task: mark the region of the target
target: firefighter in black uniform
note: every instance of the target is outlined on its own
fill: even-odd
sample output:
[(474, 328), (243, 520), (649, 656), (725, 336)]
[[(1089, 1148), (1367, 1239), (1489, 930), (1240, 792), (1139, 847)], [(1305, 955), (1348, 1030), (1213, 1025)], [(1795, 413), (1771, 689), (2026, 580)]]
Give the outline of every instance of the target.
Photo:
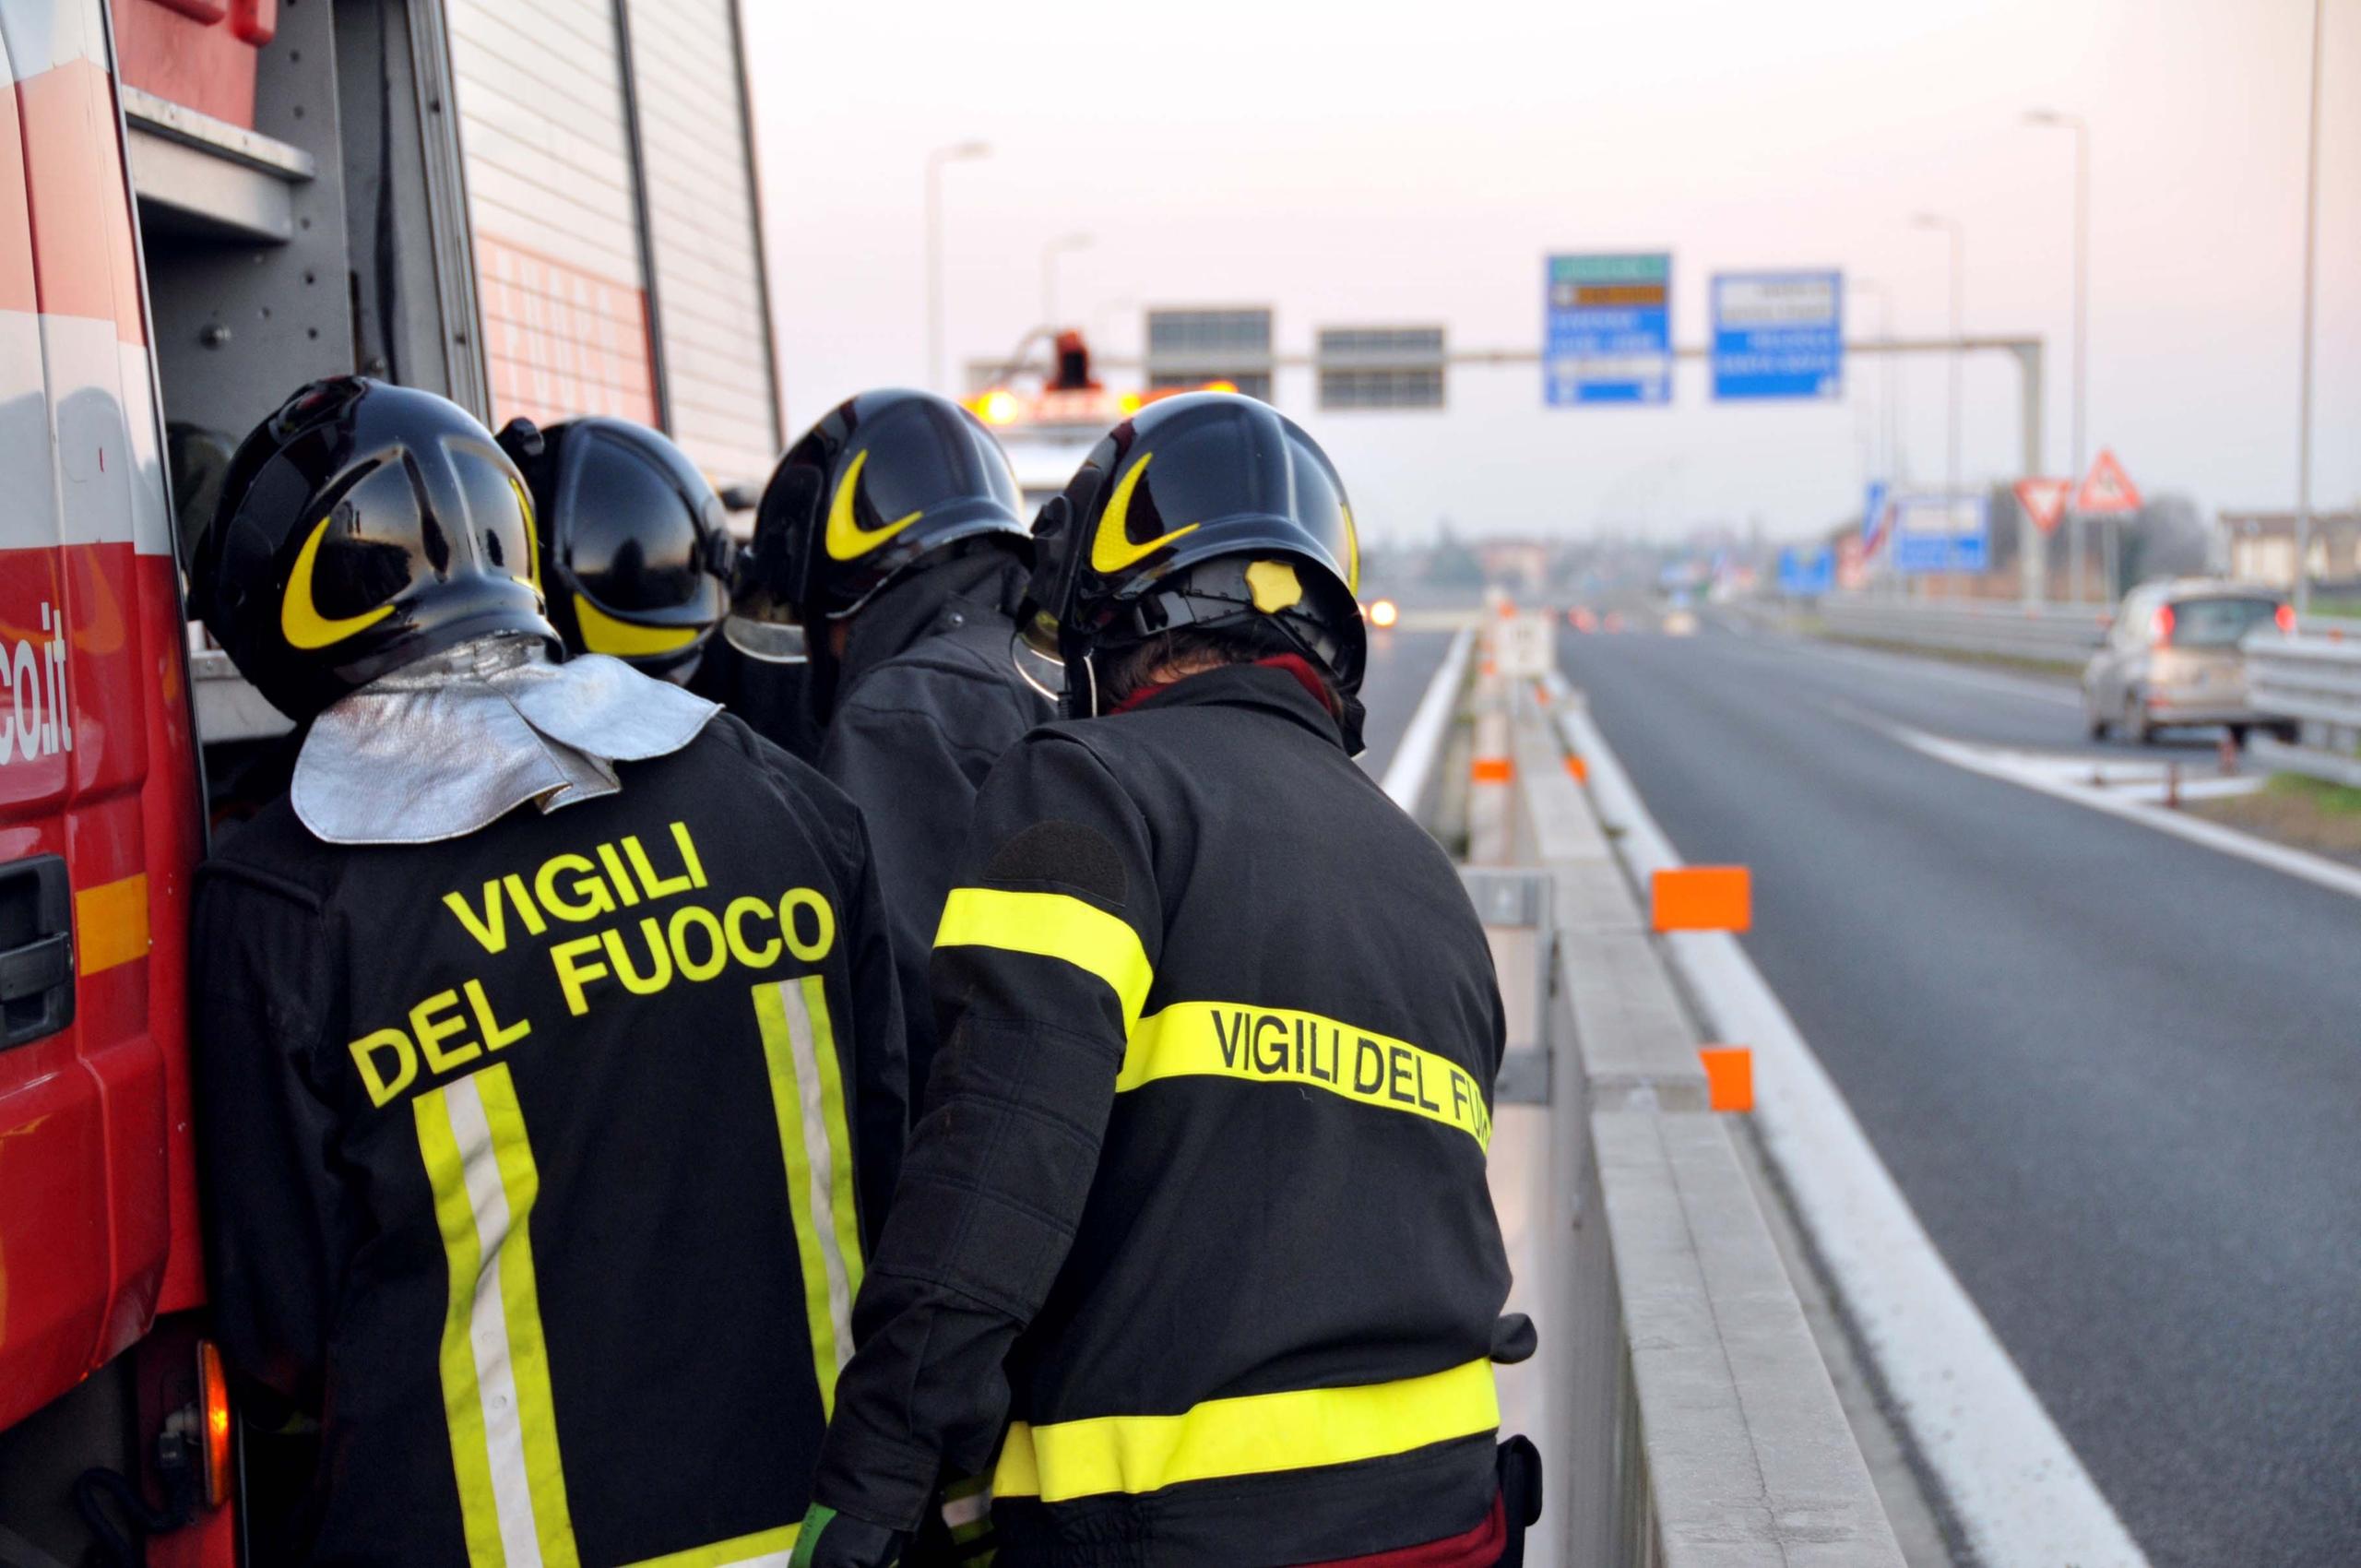
[(918, 1521), (937, 1467), (991, 1468), (1001, 1564), (1281, 1564), (1415, 1561), (1447, 1568), (1514, 1560), (1538, 1497), (1530, 1443), (1499, 1445), (1493, 1362), (1530, 1351), (1530, 1324), (1499, 1317), (1510, 1279), (1485, 1172), (1504, 1019), (1485, 936), (1446, 855), (1356, 766), (1363, 652), (1351, 519), (1337, 475), (1308, 435), (1252, 398), (1202, 393), (1155, 403), (1107, 436), (1038, 523), (1035, 634), (1063, 654), (1067, 720), (1035, 730), (991, 773), (932, 951), (933, 994), (943, 1044), (890, 1218), (855, 1316), (865, 1339), (844, 1377), (797, 1563), (882, 1564)]
[(570, 651), (611, 655), (653, 676), (687, 686), (730, 607), (730, 587), (737, 552), (721, 502), (689, 456), (664, 434), (647, 426), (610, 416), (575, 418), (540, 429), (519, 418), (500, 431), (498, 443), (523, 474), (533, 505), (548, 618)]
[(194, 598), (209, 628), (267, 697), (306, 727), (291, 785), (203, 869), (196, 912), (195, 1016), (215, 1324), (226, 1354), (263, 1398), (321, 1423), (323, 1455), (307, 1507), (305, 1562), (605, 1568), (693, 1553), (697, 1562), (781, 1562), (791, 1545), (851, 1332), (848, 1311), (895, 1174), (905, 1116), (897, 990), (861, 818), (843, 794), (703, 700), (601, 657), (551, 663), (528, 489), (490, 434), (457, 406), (421, 392), (347, 377), (303, 388), (239, 449), (193, 568)]
[(535, 505), (551, 621), (571, 651), (608, 653), (723, 705), (762, 736), (807, 762), (817, 762), (821, 735), (803, 697), (803, 657), (765, 647), (779, 642), (782, 629), (731, 621), (731, 588), (741, 553), (729, 530), (723, 504), (687, 454), (667, 436), (645, 425), (611, 417), (584, 417), (540, 429), (524, 420), (514, 420), (498, 434), (501, 445), (525, 475)]
[(977, 790), (993, 763), (1029, 729), (1053, 716), (1050, 703), (1019, 674), (1013, 655), (1014, 613), (1028, 580), (1029, 540), (1007, 457), (979, 419), (954, 402), (928, 393), (884, 389), (857, 396), (830, 411), (786, 453), (763, 495), (743, 588), (750, 613), (794, 621), (806, 631), (811, 711), (825, 729), (819, 767), (862, 806), (871, 826), (905, 988), (914, 1108), (925, 1084), (934, 1039), (926, 997), (927, 954), (955, 871)]

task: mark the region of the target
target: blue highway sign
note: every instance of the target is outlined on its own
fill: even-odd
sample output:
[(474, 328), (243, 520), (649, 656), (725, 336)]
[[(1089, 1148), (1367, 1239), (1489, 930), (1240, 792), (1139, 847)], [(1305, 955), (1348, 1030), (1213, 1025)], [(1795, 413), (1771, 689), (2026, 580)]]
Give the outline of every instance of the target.
[(1781, 593), (1788, 597), (1809, 598), (1826, 594), (1833, 591), (1836, 569), (1835, 552), (1832, 546), (1824, 545), (1809, 554), (1792, 547), (1781, 549), (1778, 559), (1778, 587)]
[(1904, 496), (1893, 501), (1892, 560), (1896, 569), (1905, 575), (1985, 572), (1989, 566), (1989, 497), (1982, 495), (1949, 497), (1939, 495)]
[(1672, 362), (1669, 318), (1669, 253), (1627, 255), (1568, 255), (1548, 256), (1545, 272), (1545, 397), (1549, 406), (1599, 403), (1666, 404), (1670, 400)]
[(1842, 396), (1842, 274), (1836, 270), (1715, 274), (1711, 287), (1714, 397), (1717, 399), (1833, 398)]
[(1882, 541), (1884, 533), (1890, 522), (1888, 486), (1882, 480), (1868, 482), (1862, 516), (1861, 533), (1865, 555), (1874, 554)]

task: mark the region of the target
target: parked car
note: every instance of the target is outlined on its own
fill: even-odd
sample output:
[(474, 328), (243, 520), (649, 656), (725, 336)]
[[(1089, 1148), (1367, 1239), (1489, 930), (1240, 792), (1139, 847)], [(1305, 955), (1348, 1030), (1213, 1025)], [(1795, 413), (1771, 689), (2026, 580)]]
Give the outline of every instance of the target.
[(2260, 712), (2248, 700), (2242, 641), (2256, 631), (2293, 632), (2295, 613), (2284, 596), (2269, 588), (2210, 579), (2182, 579), (2142, 585), (2125, 597), (2106, 641), (2089, 661), (2082, 677), (2083, 707), (2090, 736), (2098, 740), (2112, 731), (2125, 739), (2149, 742), (2162, 727), (2222, 724), (2241, 745), (2249, 729), (2260, 727), (2293, 741), (2297, 726), (2285, 717)]

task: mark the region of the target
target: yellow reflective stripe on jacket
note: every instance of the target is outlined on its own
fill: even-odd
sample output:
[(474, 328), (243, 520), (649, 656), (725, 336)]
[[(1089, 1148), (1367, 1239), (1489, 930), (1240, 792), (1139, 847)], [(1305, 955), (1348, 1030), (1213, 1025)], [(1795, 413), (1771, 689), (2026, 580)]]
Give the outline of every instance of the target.
[(950, 893), (934, 943), (936, 947), (977, 945), (1062, 959), (1105, 981), (1119, 998), (1127, 1034), (1137, 1021), (1154, 975), (1138, 935), (1126, 921), (1074, 897), (1060, 894), (960, 887)]
[(1492, 1122), (1479, 1085), (1469, 1073), (1439, 1053), (1316, 1014), (1233, 1003), (1180, 1002), (1141, 1020), (1131, 1033), (1116, 1089), (1121, 1093), (1162, 1078), (1205, 1075), (1315, 1087), (1361, 1104), (1421, 1117), (1465, 1131), (1488, 1150)]
[(1095, 1418), (1039, 1426), (1012, 1423), (992, 1483), (997, 1498), (1037, 1497), (1046, 1503), (1106, 1493), (1144, 1494), (1180, 1483), (1303, 1469), (1387, 1456), (1498, 1428), (1499, 1408), (1491, 1364), (1480, 1360), (1426, 1376), (1377, 1384), (1285, 1392), (1207, 1401), (1180, 1415)]
[(702, 1547), (694, 1548), (629, 1564), (626, 1568), (788, 1568), (800, 1530), (800, 1524), (791, 1524)]
[(508, 1066), (502, 1063), (417, 1096), (411, 1106), (448, 1265), (448, 1299), (440, 1354), (441, 1379), (467, 1547), (473, 1568), (576, 1568), (578, 1562), (565, 1491), (528, 1231), (538, 1177)]
[(831, 1415), (836, 1381), (852, 1350), (850, 1314), (862, 1270), (850, 1137), (836, 1050), (822, 976), (759, 984), (752, 990), (783, 1156), (814, 1369), (825, 1416)]

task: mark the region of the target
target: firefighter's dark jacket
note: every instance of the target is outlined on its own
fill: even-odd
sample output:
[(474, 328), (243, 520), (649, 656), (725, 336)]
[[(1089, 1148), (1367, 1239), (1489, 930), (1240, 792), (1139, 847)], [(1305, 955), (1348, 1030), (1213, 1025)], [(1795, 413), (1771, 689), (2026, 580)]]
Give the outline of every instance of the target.
[(313, 1562), (424, 1566), (507, 1562), (611, 1568), (729, 1543), (720, 1562), (782, 1550), (802, 1513), (872, 1221), (892, 1189), (905, 1116), (897, 992), (860, 816), (840, 791), (724, 714), (679, 753), (620, 766), (622, 791), (545, 814), (522, 807), (474, 835), (433, 844), (351, 848), (313, 838), (281, 798), (239, 832), (200, 874), (195, 936), (200, 1146), (208, 1184), (214, 1322), (231, 1364), (323, 1422)]
[(725, 629), (709, 637), (686, 687), (694, 694), (723, 705), (758, 734), (805, 762), (817, 763), (822, 731), (812, 715), (805, 693), (807, 664), (770, 662), (747, 655), (730, 641)]
[(890, 1526), (915, 1523), (939, 1467), (975, 1472), (1012, 1420), (993, 1472), (1003, 1563), (1246, 1565), (1318, 1561), (1400, 1548), (1474, 1528), (1494, 1501), (1497, 1406), (1488, 1353), (1509, 1274), (1484, 1170), (1503, 1019), (1486, 938), (1447, 857), (1348, 760), (1327, 710), (1285, 670), (1237, 666), (1192, 675), (1116, 717), (1038, 728), (991, 775), (931, 960), (943, 1051), (856, 1317), (863, 1346), (846, 1372), (815, 1490), (822, 1503)]
[(869, 823), (904, 990), (914, 1108), (919, 1105), (933, 1053), (934, 1033), (927, 990), (928, 952), (964, 846), (977, 791), (992, 765), (1030, 729), (1052, 717), (1051, 706), (1016, 673), (1012, 656), (1013, 612), (1028, 574), (1020, 561), (992, 542), (979, 540), (966, 552), (928, 563), (889, 585), (859, 613), (848, 648), (819, 761), (823, 772), (860, 804)]

